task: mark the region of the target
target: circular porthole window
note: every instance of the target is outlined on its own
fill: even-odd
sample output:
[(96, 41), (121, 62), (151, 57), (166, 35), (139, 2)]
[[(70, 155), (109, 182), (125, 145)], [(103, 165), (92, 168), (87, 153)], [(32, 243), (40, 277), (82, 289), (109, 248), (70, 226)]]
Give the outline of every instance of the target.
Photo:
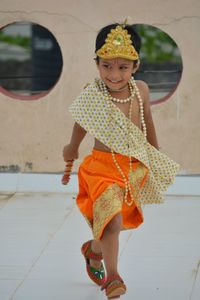
[(0, 91), (13, 98), (24, 100), (32, 100), (40, 98), (48, 94), (58, 81), (62, 71), (63, 63), (61, 51), (57, 41), (51, 32), (43, 26), (29, 22), (15, 22), (0, 29)]
[(141, 46), (140, 57), (141, 63), (139, 69), (135, 75), (135, 79), (141, 80), (145, 81), (148, 85), (150, 89), (150, 98), (151, 104), (159, 103), (166, 100), (173, 94), (177, 87), (180, 81), (182, 73), (183, 67), (181, 55), (180, 51), (177, 45), (173, 39), (166, 33), (156, 27), (144, 24), (137, 24), (133, 26), (139, 34), (141, 38)]

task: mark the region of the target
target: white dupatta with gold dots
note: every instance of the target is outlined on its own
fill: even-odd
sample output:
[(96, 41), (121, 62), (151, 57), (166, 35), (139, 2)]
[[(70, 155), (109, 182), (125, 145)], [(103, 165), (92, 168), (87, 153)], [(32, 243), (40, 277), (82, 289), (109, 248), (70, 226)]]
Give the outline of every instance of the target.
[(113, 149), (116, 152), (127, 156), (131, 155), (137, 159), (148, 168), (148, 177), (145, 184), (141, 189), (138, 198), (140, 204), (155, 203), (159, 203), (163, 201), (163, 194), (167, 189), (169, 185), (173, 183), (174, 178), (179, 169), (179, 165), (171, 159), (165, 154), (159, 151), (148, 142), (139, 128), (127, 118), (121, 110), (112, 102), (112, 105), (108, 105), (108, 100), (98, 88), (97, 84), (95, 82), (88, 85), (83, 91), (73, 102), (69, 108), (69, 110), (72, 116), (77, 123), (93, 136), (108, 147)]

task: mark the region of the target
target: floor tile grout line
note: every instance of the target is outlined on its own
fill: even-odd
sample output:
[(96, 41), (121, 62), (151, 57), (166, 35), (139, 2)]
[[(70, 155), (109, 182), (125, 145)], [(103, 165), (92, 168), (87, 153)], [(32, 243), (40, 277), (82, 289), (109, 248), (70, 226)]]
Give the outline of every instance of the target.
[(128, 236), (125, 241), (124, 245), (121, 250), (119, 257), (119, 261), (120, 260), (122, 256), (129, 241), (133, 234), (133, 233), (131, 230), (129, 234), (128, 235)]
[[(120, 260), (123, 254), (123, 252), (124, 252), (127, 245), (133, 234), (133, 229), (131, 229), (130, 233), (129, 233), (124, 245), (119, 256), (119, 260)], [(144, 206), (143, 209), (143, 213), (145, 209), (145, 208)]]
[(200, 259), (197, 264), (197, 268), (195, 270), (194, 268), (195, 277), (194, 275), (194, 280), (192, 285), (191, 292), (189, 298), (189, 300), (192, 300), (193, 296), (194, 289), (196, 284), (197, 276), (198, 278), (198, 272), (200, 275), (199, 271), (200, 273)]
[(45, 245), (40, 252), (38, 256), (33, 263), (28, 271), (25, 275), (21, 282), (19, 284), (14, 291), (10, 297), (9, 300), (14, 300), (14, 297), (19, 289), (23, 284), (28, 277), (31, 272), (39, 260), (41, 256), (42, 256), (46, 249), (49, 245), (50, 243), (54, 238), (57, 233), (62, 227), (64, 224), (66, 220), (72, 213), (74, 209), (74, 205), (72, 205), (70, 210), (67, 212), (62, 221), (58, 226), (53, 234), (51, 235), (50, 236)]
[(9, 194), (7, 199), (5, 199), (5, 202), (0, 209), (0, 214), (2, 212), (5, 207), (6, 207), (9, 202), (16, 194), (16, 192), (12, 194)]

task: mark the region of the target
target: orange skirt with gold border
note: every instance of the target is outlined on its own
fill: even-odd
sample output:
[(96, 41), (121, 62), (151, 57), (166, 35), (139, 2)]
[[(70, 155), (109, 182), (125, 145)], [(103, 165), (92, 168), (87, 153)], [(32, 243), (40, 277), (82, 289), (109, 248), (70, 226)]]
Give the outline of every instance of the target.
[[(135, 201), (130, 207), (124, 202), (125, 186), (123, 179), (116, 166), (112, 158), (112, 154), (108, 152), (105, 152), (94, 149), (90, 155), (86, 156), (79, 168), (78, 174), (79, 186), (79, 192), (76, 199), (76, 202), (81, 212), (92, 229), (94, 239), (101, 239), (105, 227), (116, 214), (121, 213), (123, 225), (122, 229), (129, 229), (138, 227), (143, 221), (143, 215), (141, 207), (137, 203), (137, 195), (145, 182), (148, 174), (148, 170), (141, 162), (134, 158), (132, 158), (130, 180), (132, 191)], [(130, 168), (129, 161), (129, 157), (116, 153), (115, 157), (126, 178), (128, 178)]]

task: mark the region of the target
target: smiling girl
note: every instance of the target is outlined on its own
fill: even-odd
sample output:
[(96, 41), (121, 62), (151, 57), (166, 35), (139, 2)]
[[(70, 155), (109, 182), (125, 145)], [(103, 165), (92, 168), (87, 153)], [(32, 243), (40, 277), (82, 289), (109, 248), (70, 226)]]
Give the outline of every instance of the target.
[(75, 100), (69, 109), (75, 121), (70, 143), (63, 148), (63, 156), (65, 161), (73, 160), (78, 158), (78, 148), (88, 131), (94, 138), (94, 146), (91, 153), (85, 157), (79, 168), (78, 174), (79, 186), (79, 192), (76, 199), (76, 203), (92, 229), (93, 238), (82, 245), (81, 250), (86, 262), (86, 269), (89, 277), (105, 291), (108, 299), (118, 298), (126, 292), (126, 286), (119, 274), (118, 265), (119, 235), (121, 230), (135, 228), (141, 225), (143, 221), (142, 205), (149, 203), (160, 203), (163, 199), (162, 194), (172, 182), (178, 170), (179, 166), (159, 150), (149, 102), (149, 90), (147, 84), (142, 81), (135, 81), (133, 76), (139, 67), (140, 38), (132, 26), (123, 24), (112, 24), (103, 28), (98, 34), (96, 40), (96, 63), (99, 75)]

